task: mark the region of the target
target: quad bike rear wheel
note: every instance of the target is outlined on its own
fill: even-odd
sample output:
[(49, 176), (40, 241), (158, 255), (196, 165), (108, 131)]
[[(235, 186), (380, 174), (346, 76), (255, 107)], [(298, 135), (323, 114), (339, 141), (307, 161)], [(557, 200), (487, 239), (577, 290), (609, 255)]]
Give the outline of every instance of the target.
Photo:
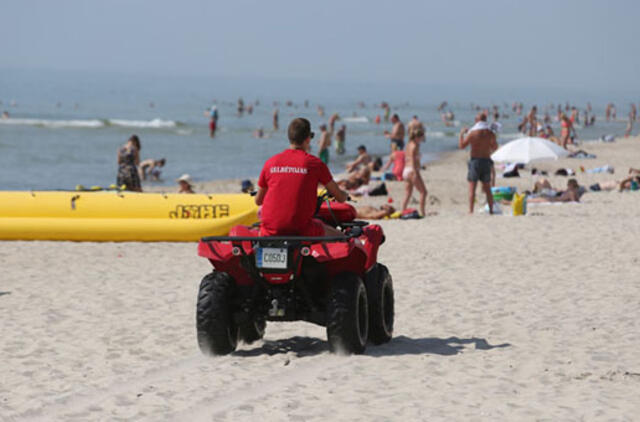
[(238, 328), (232, 319), (231, 306), (232, 293), (234, 286), (233, 279), (226, 273), (215, 271), (205, 276), (201, 282), (198, 294), (196, 316), (197, 338), (200, 350), (206, 355), (224, 355), (232, 352), (237, 348), (238, 334)]
[(373, 344), (377, 345), (385, 343), (390, 341), (393, 335), (394, 313), (394, 296), (392, 279), (387, 267), (378, 263), (366, 274), (366, 286), (369, 308), (369, 338)]
[(254, 342), (263, 338), (265, 332), (266, 326), (266, 320), (254, 320), (239, 325), (238, 330), (240, 340), (247, 344), (250, 344)]
[(340, 273), (331, 282), (329, 301), (327, 307), (327, 336), (331, 352), (342, 352), (348, 354), (360, 354), (364, 352), (368, 338), (369, 326), (368, 306), (366, 289), (360, 277), (352, 273)]

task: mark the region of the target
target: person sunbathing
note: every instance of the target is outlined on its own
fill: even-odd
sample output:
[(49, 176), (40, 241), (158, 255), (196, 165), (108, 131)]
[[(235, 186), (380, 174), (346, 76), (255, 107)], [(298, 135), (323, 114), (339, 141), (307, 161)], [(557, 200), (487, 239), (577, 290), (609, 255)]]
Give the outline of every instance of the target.
[[(555, 190), (546, 179), (536, 182), (536, 186), (540, 182), (540, 196), (527, 198), (527, 202), (531, 203), (554, 202), (579, 202), (580, 198), (584, 192), (584, 189), (580, 187), (576, 180), (572, 178), (567, 181), (567, 189), (563, 191)], [(550, 194), (555, 191), (555, 196)], [(547, 195), (544, 194), (546, 189)], [(536, 188), (534, 187), (534, 193)]]
[(625, 190), (633, 190), (633, 182), (635, 181), (636, 186), (640, 185), (640, 173), (638, 173), (621, 180), (614, 180), (596, 183), (590, 186), (589, 189), (593, 191), (608, 191), (617, 190), (621, 192)]
[(383, 204), (378, 208), (371, 206), (366, 205), (364, 206), (356, 207), (356, 218), (364, 219), (377, 220), (385, 218), (391, 216), (395, 212), (395, 208), (387, 204)]

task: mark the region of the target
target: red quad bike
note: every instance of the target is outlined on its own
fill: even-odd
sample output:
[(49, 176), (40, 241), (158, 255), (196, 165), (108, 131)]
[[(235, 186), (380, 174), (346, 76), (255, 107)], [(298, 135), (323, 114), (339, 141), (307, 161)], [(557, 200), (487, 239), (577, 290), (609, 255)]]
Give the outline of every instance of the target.
[(377, 262), (378, 247), (385, 241), (381, 226), (355, 220), (356, 211), (351, 205), (330, 202), (325, 196), (319, 198), (317, 217), (343, 231), (344, 237), (316, 237), (282, 236), (260, 237), (258, 227), (234, 226), (228, 236), (203, 237), (199, 243), (198, 254), (212, 262), (214, 270), (202, 279), (198, 293), (196, 323), (198, 344), (204, 354), (223, 355), (235, 351), (238, 340), (251, 343), (263, 337), (267, 321), (308, 321), (325, 327), (331, 352), (363, 353), (368, 340), (377, 345), (390, 341), (392, 337), (394, 318), (394, 295), (391, 275), (385, 266)]

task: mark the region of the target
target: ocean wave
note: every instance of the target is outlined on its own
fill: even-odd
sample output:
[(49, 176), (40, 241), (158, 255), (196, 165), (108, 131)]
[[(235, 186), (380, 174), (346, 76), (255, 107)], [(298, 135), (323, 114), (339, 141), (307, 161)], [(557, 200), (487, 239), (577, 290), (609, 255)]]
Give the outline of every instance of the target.
[(50, 128), (102, 128), (108, 126), (131, 128), (169, 129), (183, 126), (180, 122), (169, 120), (163, 120), (158, 118), (150, 120), (103, 119), (86, 119), (68, 120), (46, 119), (24, 118), (6, 118), (0, 120), (0, 124), (11, 125), (23, 125)]
[(41, 127), (52, 128), (100, 128), (105, 126), (105, 121), (96, 119), (82, 120), (54, 120), (42, 119), (20, 118), (8, 118), (6, 119), (0, 119), (0, 124), (13, 125), (24, 125)]
[(164, 120), (156, 118), (152, 120), (147, 121), (143, 120), (136, 120), (114, 119), (107, 119), (107, 123), (113, 126), (135, 128), (157, 128), (161, 129), (168, 128), (174, 128), (179, 126), (179, 122), (171, 120)]
[(351, 117), (345, 117), (341, 118), (342, 121), (346, 123), (368, 123), (369, 121), (368, 117), (362, 116), (353, 116)]
[(440, 131), (427, 131), (427, 138), (431, 137), (434, 138), (442, 138), (446, 136), (446, 135), (444, 132)]

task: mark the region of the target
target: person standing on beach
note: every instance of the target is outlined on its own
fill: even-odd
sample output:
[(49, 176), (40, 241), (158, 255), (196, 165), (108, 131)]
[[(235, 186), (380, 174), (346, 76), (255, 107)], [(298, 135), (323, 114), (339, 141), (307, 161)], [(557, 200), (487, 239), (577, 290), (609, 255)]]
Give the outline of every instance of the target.
[(385, 137), (389, 138), (391, 142), (395, 142), (400, 149), (404, 149), (404, 141), (405, 129), (404, 124), (400, 120), (398, 114), (394, 114), (391, 118), (393, 125), (391, 133), (385, 130), (384, 133)]
[(561, 146), (566, 150), (569, 143), (573, 144), (573, 139), (572, 134), (575, 133), (572, 122), (565, 113), (561, 113)]
[(468, 171), (467, 180), (469, 184), (469, 214), (473, 213), (477, 183), (479, 181), (481, 182), (483, 191), (485, 192), (490, 214), (493, 214), (493, 198), (491, 190), (491, 182), (493, 163), (491, 159), (491, 155), (498, 147), (495, 134), (486, 120), (487, 116), (484, 114), (477, 115), (477, 122), (469, 131), (466, 127), (461, 129), (459, 137), (459, 148), (464, 149), (471, 144), (471, 150), (470, 159), (468, 163)]
[(279, 112), (278, 108), (275, 108), (273, 112), (273, 119), (272, 117), (273, 123), (273, 129), (274, 131), (278, 131), (279, 127), (279, 121), (278, 123), (279, 117)]
[(321, 133), (318, 142), (319, 149), (318, 152), (318, 156), (324, 164), (329, 164), (329, 148), (331, 144), (331, 132), (327, 131), (327, 126), (323, 123), (320, 127)]
[(117, 158), (118, 168), (117, 179), (116, 183), (118, 187), (125, 186), (124, 190), (142, 192), (141, 184), (138, 169), (139, 161), (139, 152), (141, 148), (140, 140), (137, 135), (132, 135), (128, 140), (126, 144), (122, 146), (118, 149)]
[(419, 152), (420, 143), (425, 140), (425, 131), (422, 124), (414, 124), (409, 131), (409, 140), (405, 156), (405, 165), (403, 170), (402, 177), (405, 183), (405, 197), (402, 204), (402, 211), (406, 210), (413, 191), (414, 185), (420, 194), (419, 205), (419, 212), (421, 216), (425, 216), (425, 210), (427, 194), (427, 189), (420, 173), (420, 150)]

